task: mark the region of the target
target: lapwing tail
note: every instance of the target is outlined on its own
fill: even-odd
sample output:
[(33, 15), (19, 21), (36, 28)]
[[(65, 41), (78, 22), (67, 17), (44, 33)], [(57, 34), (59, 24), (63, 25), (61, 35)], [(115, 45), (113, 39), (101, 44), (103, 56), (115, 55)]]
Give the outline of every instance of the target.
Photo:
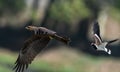
[(110, 55), (111, 54), (111, 50), (107, 48), (105, 48), (105, 52), (106, 52)]
[(109, 48), (107, 53), (110, 55), (111, 54), (111, 50)]

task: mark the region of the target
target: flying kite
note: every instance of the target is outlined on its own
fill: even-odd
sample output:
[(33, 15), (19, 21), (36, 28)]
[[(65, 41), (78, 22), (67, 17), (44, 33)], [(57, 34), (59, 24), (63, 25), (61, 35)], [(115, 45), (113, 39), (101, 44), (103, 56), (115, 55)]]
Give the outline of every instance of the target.
[(15, 67), (13, 68), (15, 71), (16, 72), (22, 72), (26, 69), (27, 69), (29, 64), (31, 64), (31, 63), (34, 59), (47, 45), (50, 41), (51, 39), (55, 39), (64, 43), (67, 44), (71, 41), (69, 40), (71, 39), (63, 37), (58, 35), (57, 34), (56, 32), (51, 30), (44, 27), (29, 26), (27, 26), (26, 29), (30, 31), (33, 31), (34, 33), (35, 34), (31, 36), (33, 37), (31, 37), (25, 41), (23, 48), (22, 47), (19, 53), (19, 55), (15, 63)]

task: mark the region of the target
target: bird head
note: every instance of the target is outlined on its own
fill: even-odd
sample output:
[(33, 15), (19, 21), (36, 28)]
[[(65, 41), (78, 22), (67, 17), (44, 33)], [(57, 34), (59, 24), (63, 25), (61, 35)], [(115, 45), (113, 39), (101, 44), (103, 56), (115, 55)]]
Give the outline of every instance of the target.
[(24, 28), (27, 28), (25, 29), (32, 31), (36, 29), (38, 27), (34, 26), (28, 26)]
[(96, 43), (91, 43), (91, 47), (95, 49), (96, 51), (97, 49), (97, 48), (95, 44)]

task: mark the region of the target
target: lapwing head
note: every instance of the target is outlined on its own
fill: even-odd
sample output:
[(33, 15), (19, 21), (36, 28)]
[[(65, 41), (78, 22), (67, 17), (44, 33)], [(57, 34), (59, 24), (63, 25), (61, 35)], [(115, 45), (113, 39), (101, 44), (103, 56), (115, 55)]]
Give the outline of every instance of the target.
[(96, 43), (91, 43), (92, 49), (93, 47), (96, 51), (97, 49), (97, 48), (95, 44)]

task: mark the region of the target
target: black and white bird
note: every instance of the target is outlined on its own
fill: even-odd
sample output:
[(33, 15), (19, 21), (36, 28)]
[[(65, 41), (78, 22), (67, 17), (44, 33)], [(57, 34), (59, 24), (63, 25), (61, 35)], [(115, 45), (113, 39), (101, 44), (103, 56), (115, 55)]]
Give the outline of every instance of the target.
[(115, 39), (110, 41), (103, 42), (101, 37), (100, 36), (100, 30), (99, 25), (97, 21), (95, 21), (93, 27), (93, 33), (94, 31), (93, 37), (95, 41), (96, 42), (90, 44), (94, 47), (92, 48), (94, 48), (98, 51), (104, 51), (108, 53), (109, 54), (111, 54), (111, 50), (105, 47), (107, 46), (107, 45), (114, 42), (118, 40), (119, 39)]

